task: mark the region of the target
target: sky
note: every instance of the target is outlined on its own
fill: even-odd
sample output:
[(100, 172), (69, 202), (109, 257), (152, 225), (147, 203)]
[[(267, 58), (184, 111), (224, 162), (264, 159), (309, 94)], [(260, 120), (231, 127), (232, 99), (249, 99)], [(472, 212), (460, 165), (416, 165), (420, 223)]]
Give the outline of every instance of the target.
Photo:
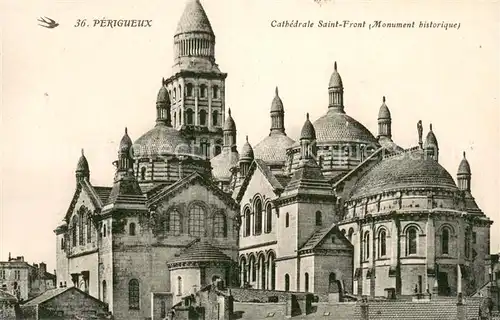
[[(500, 252), (500, 209), (499, 201), (500, 161), (499, 103), (500, 81), (500, 10), (499, 1), (472, 2), (424, 1), (324, 1), (319, 4), (313, 0), (202, 0), (216, 35), (216, 61), (222, 71), (229, 73), (226, 82), (226, 106), (230, 107), (238, 130), (238, 143), (240, 150), (246, 135), (254, 146), (270, 132), (269, 108), (277, 85), (284, 104), (287, 134), (296, 140), (307, 111), (313, 121), (326, 113), (328, 102), (328, 82), (335, 60), (343, 80), (345, 113), (361, 122), (376, 135), (378, 111), (384, 95), (391, 111), (393, 140), (405, 148), (415, 146), (418, 140), (416, 122), (422, 119), (425, 136), (431, 122), (440, 146), (440, 162), (454, 178), (464, 150), (472, 170), (472, 193), (486, 215), (497, 222), (491, 226), (491, 252)], [(0, 260), (6, 260), (9, 252), (32, 263), (47, 262), (49, 271), (55, 269), (55, 228), (64, 216), (75, 189), (74, 172), (82, 147), (88, 160), (93, 185), (111, 185), (118, 145), (126, 126), (133, 141), (151, 128), (155, 120), (155, 100), (163, 77), (170, 77), (173, 63), (173, 36), (185, 2), (168, 0), (70, 1), (0, 0), (0, 98), (1, 114), (0, 165)], [(437, 29), (271, 28), (271, 21), (296, 20), (346, 20), (371, 23), (377, 19), (388, 22), (425, 21), (460, 23), (460, 29)], [(139, 28), (74, 27), (78, 19), (85, 19), (93, 25), (93, 19), (127, 19), (152, 20), (152, 26)], [(57, 28), (48, 29), (37, 26), (40, 15), (50, 17), (60, 24)]]

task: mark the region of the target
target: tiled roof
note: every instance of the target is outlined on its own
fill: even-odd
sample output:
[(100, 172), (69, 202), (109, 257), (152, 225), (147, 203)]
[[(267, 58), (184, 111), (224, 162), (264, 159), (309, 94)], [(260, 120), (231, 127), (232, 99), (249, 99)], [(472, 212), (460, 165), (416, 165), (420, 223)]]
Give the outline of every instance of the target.
[(254, 158), (254, 153), (253, 149), (248, 140), (248, 136), (246, 140), (246, 141), (242, 148), (241, 154), (240, 155), (240, 159), (251, 160), (255, 159)]
[(313, 159), (304, 160), (295, 171), (290, 181), (284, 190), (283, 197), (294, 193), (309, 194), (319, 194), (329, 196), (333, 196), (333, 192), (330, 184), (324, 177), (319, 166), (315, 162)]
[(283, 133), (273, 132), (265, 138), (254, 147), (254, 152), (255, 158), (261, 159), (270, 164), (278, 163), (282, 163), (284, 164), (287, 159), (286, 150), (293, 145), (295, 141)]
[(316, 131), (316, 137), (318, 142), (349, 142), (356, 141), (378, 145), (377, 141), (367, 128), (366, 128), (360, 123), (346, 114), (330, 109), (325, 115), (316, 120), (313, 124)]
[(232, 262), (231, 258), (225, 254), (205, 240), (197, 241), (192, 244), (192, 245), (181, 251), (179, 255), (168, 262), (168, 264), (183, 262)]
[(230, 180), (232, 174), (230, 169), (237, 166), (239, 159), (239, 155), (237, 151), (232, 151), (230, 147), (224, 147), (221, 153), (215, 157), (210, 160), (212, 167), (212, 173), (215, 179), (225, 181)]
[(309, 118), (309, 114), (307, 112), (306, 120), (301, 130), (300, 139), (304, 139), (315, 140), (317, 136), (316, 137), (316, 133), (315, 126), (310, 122)]
[(136, 140), (133, 146), (133, 151), (134, 157), (148, 157), (160, 155), (174, 154), (179, 155), (198, 155), (198, 150), (191, 147), (191, 143), (185, 138), (183, 136), (181, 132), (173, 128), (163, 124), (157, 124), (156, 126), (144, 134)]
[(77, 165), (76, 171), (79, 172), (77, 171), (85, 172), (89, 172), (89, 165), (87, 160), (85, 156), (82, 151), (81, 157), (80, 157), (78, 162)]
[(401, 152), (405, 150), (392, 141), (393, 140), (389, 138), (384, 136), (380, 136), (382, 137), (379, 137), (378, 141), (381, 146), (385, 148), (388, 153), (392, 153)]
[(391, 115), (390, 111), (385, 102), (385, 96), (383, 99), (383, 103), (380, 108), (379, 110), (378, 117), (379, 121), (381, 119), (391, 119)]
[(406, 152), (390, 157), (384, 159), (374, 166), (361, 177), (352, 189), (350, 197), (353, 199), (395, 190), (406, 188), (429, 188), (436, 187), (453, 191), (458, 190), (454, 181), (450, 174), (436, 161), (432, 159), (424, 157), (421, 150), (413, 152)]
[(55, 297), (66, 291), (72, 289), (76, 289), (73, 287), (66, 287), (64, 288), (59, 288), (51, 289), (46, 291), (40, 295), (30, 300), (23, 304), (23, 306), (33, 306), (38, 305)]
[(469, 163), (466, 158), (465, 155), (465, 151), (463, 154), (463, 158), (460, 163), (459, 166), (457, 173), (458, 174), (471, 174), (471, 171)]
[(284, 112), (283, 102), (279, 96), (278, 89), (278, 87), (276, 87), (275, 92), (275, 96), (272, 101), (271, 108), (271, 113), (276, 112)]
[(178, 24), (177, 29), (175, 33), (177, 35), (182, 33), (199, 32), (210, 33), (208, 34), (214, 35), (210, 22), (199, 0), (189, 0), (187, 3), (183, 13)]
[(334, 66), (334, 70), (330, 78), (329, 83), (329, 88), (336, 87), (334, 88), (339, 88), (343, 87), (343, 85), (341, 77), (337, 70), (337, 64), (335, 61)]
[(141, 190), (136, 180), (132, 176), (131, 178), (118, 181), (115, 182), (110, 193), (107, 204), (119, 205), (133, 205), (136, 209), (137, 206), (142, 207), (146, 209), (145, 205), (146, 199)]
[(306, 242), (302, 247), (300, 250), (310, 250), (315, 248), (331, 230), (336, 226), (334, 225), (318, 230), (314, 233), (312, 235)]
[(284, 187), (272, 172), (266, 164), (262, 159), (255, 159), (254, 161), (257, 166), (265, 177), (275, 190), (282, 190)]
[(107, 201), (111, 192), (112, 187), (108, 187), (96, 186), (94, 187), (93, 187), (95, 191), (103, 203), (107, 203)]

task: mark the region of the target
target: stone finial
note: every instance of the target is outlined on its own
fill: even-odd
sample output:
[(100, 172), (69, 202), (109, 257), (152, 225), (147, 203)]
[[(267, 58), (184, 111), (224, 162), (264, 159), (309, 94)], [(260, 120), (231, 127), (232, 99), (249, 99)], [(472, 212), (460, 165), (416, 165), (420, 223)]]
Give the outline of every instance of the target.
[(335, 60), (334, 65), (334, 70), (337, 71), (337, 63)]
[(279, 94), (278, 90), (278, 86), (276, 86), (275, 91), (276, 96), (280, 95)]
[(383, 99), (383, 103), (387, 102), (386, 101), (386, 97), (384, 95), (382, 101)]

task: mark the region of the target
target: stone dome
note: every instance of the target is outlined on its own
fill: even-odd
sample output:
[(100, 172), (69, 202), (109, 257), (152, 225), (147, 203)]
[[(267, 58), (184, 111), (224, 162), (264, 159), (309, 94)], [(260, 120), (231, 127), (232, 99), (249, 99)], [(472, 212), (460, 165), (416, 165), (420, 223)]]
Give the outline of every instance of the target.
[(460, 163), (458, 169), (457, 174), (460, 175), (470, 175), (471, 173), (471, 171), (469, 163), (465, 156), (465, 151), (463, 154), (463, 158)]
[(228, 109), (228, 116), (226, 120), (225, 121), (223, 128), (224, 131), (236, 131), (236, 126), (234, 120), (231, 115), (231, 109)]
[(186, 250), (181, 251), (179, 255), (168, 262), (169, 265), (178, 263), (193, 262), (224, 262), (231, 263), (232, 259), (217, 248), (212, 245), (206, 240), (202, 240), (196, 242), (192, 245), (185, 249)]
[(285, 162), (287, 159), (286, 150), (294, 145), (295, 141), (286, 135), (278, 133), (271, 133), (255, 146), (254, 151), (255, 157), (262, 160), (267, 163)]
[(275, 97), (273, 98), (270, 112), (272, 113), (275, 112), (284, 112), (284, 108), (283, 103), (280, 97), (279, 98), (278, 87), (276, 87), (275, 92)]
[(158, 124), (135, 141), (133, 147), (134, 157), (151, 157), (169, 155), (199, 156), (199, 151), (177, 130), (164, 124)]
[(315, 140), (317, 136), (316, 137), (316, 132), (314, 127), (312, 123), (311, 123), (309, 119), (309, 115), (307, 112), (306, 119), (306, 120), (301, 130), (300, 139), (304, 139)]
[(170, 102), (170, 100), (167, 88), (166, 87), (162, 85), (162, 86), (159, 91), (157, 97), (157, 102)]
[(253, 160), (254, 158), (254, 153), (253, 149), (248, 141), (248, 137), (247, 135), (245, 144), (243, 145), (240, 157), (240, 160)]
[(335, 61), (334, 66), (334, 71), (331, 75), (329, 83), (329, 88), (343, 88), (343, 85), (341, 77), (337, 70), (337, 64)]
[(435, 135), (432, 130), (432, 124), (430, 124), (430, 130), (427, 135), (426, 138), (424, 145), (426, 147), (431, 147), (433, 146), (438, 147), (438, 144), (437, 139)]
[(209, 20), (199, 0), (189, 0), (186, 5), (186, 6), (177, 26), (176, 35), (184, 33), (206, 33), (215, 36)]
[(391, 115), (390, 111), (385, 102), (385, 97), (383, 97), (383, 103), (380, 108), (379, 110), (378, 117), (379, 120), (384, 119), (391, 119)]
[(313, 125), (316, 131), (316, 137), (318, 142), (357, 142), (377, 144), (377, 141), (370, 131), (360, 123), (346, 114), (330, 109), (326, 114), (315, 121)]
[(445, 189), (451, 191), (457, 191), (458, 189), (452, 177), (437, 161), (428, 158), (424, 156), (421, 150), (413, 152), (407, 152), (383, 159), (358, 180), (351, 191), (350, 198), (356, 199), (391, 191), (397, 191), (406, 188), (434, 188)]
[(125, 129), (125, 133), (120, 142), (119, 148), (119, 152), (122, 153), (127, 153), (129, 152), (131, 147), (132, 147), (132, 142), (128, 134), (127, 129), (126, 127)]
[(84, 153), (83, 149), (82, 148), (81, 155), (81, 156), (78, 161), (77, 165), (76, 172), (89, 172), (89, 165)]

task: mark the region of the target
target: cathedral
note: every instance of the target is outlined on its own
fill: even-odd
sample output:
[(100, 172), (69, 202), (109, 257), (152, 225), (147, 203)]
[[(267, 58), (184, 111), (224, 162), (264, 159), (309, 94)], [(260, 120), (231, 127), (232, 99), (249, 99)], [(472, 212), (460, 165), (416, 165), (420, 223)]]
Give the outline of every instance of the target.
[(125, 129), (118, 148), (114, 178), (109, 187), (91, 184), (90, 165), (83, 151), (77, 163), (75, 192), (64, 218), (55, 231), (57, 239), (57, 286), (74, 286), (107, 303), (116, 319), (143, 319), (151, 316), (155, 297), (163, 294), (170, 302), (160, 301), (159, 306), (163, 311), (216, 280), (222, 280), (228, 287), (323, 294), (342, 292), (354, 296), (380, 297), (390, 293), (401, 296), (429, 292), (445, 296), (459, 294), (472, 295), (489, 280), (489, 246), (491, 221), (476, 204), (471, 192), (471, 168), (464, 153), (455, 178), (439, 164), (439, 144), (431, 124), (425, 136), (422, 122), (417, 122), (418, 145), (404, 149), (394, 141), (391, 131), (392, 118), (384, 96), (378, 115), (378, 131), (376, 135), (350, 116), (344, 102), (344, 87), (337, 63), (333, 64), (331, 77), (325, 85), (325, 114), (314, 121), (306, 113), (300, 135), (294, 140), (285, 131), (285, 108), (277, 87), (269, 108), (270, 132), (253, 146), (248, 139), (240, 149), (236, 144), (237, 125), (225, 103), (225, 73), (220, 70), (215, 58), (215, 35), (206, 13), (199, 0), (188, 0), (174, 36), (174, 63), (171, 76), (162, 79), (156, 102), (156, 118), (152, 128), (134, 141)]

